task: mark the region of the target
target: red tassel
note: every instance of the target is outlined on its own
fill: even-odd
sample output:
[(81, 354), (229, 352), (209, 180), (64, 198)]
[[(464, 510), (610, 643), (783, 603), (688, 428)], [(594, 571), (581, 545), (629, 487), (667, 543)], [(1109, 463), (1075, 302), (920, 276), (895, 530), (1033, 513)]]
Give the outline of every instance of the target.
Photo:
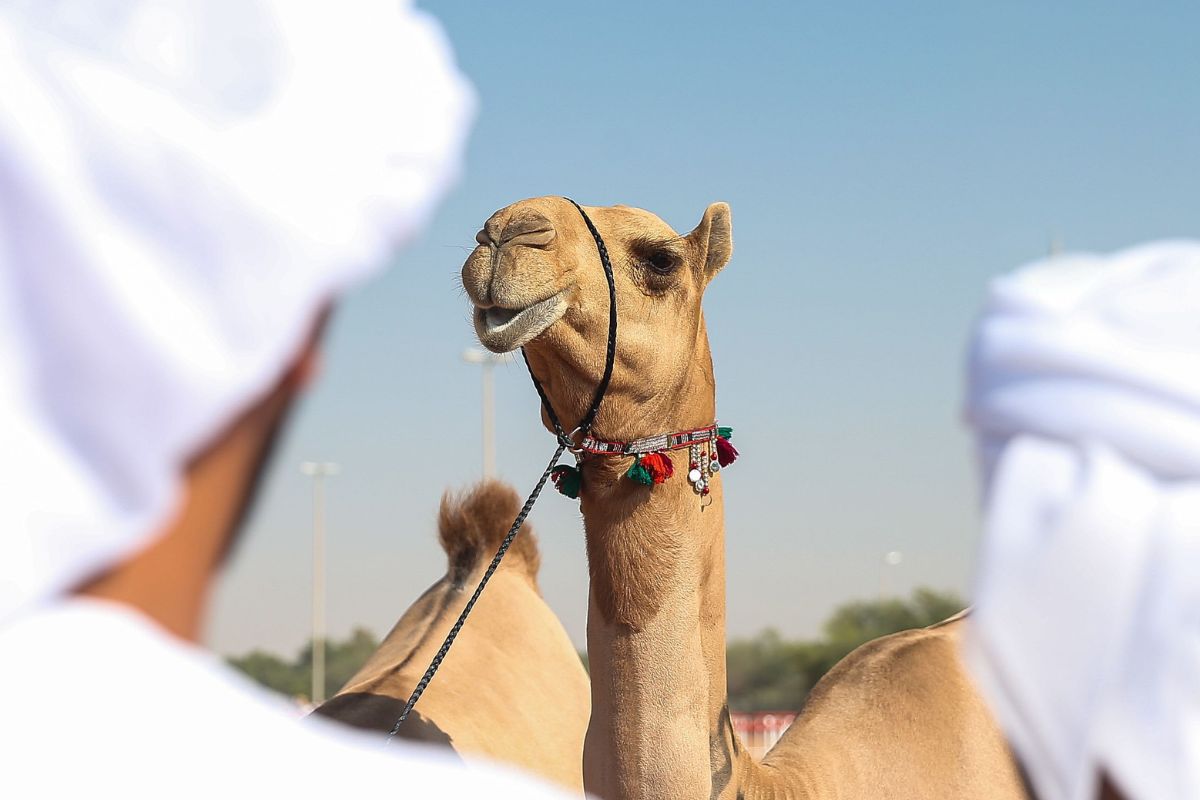
[(721, 467), (726, 467), (733, 463), (739, 455), (736, 449), (727, 439), (718, 437), (716, 440), (716, 448), (718, 460)]
[(577, 499), (581, 488), (581, 473), (577, 467), (565, 464), (560, 464), (551, 471), (551, 479), (559, 492), (570, 499)]
[(673, 476), (673, 463), (671, 459), (662, 453), (652, 453), (641, 456), (639, 464), (648, 472), (652, 479), (654, 484), (661, 484)]

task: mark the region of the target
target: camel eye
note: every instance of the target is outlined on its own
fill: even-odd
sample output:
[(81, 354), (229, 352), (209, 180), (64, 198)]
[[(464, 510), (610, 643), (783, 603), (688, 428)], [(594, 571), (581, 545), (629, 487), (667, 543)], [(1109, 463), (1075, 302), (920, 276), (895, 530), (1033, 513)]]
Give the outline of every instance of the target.
[(678, 260), (675, 255), (669, 251), (659, 250), (648, 254), (646, 258), (646, 264), (651, 270), (660, 275), (667, 275), (676, 269), (678, 265)]

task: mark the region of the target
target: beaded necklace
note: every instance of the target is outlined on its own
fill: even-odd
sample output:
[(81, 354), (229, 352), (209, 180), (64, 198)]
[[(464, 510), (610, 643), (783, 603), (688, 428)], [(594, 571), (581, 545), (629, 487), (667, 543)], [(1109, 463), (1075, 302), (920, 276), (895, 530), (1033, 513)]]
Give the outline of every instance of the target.
[(689, 467), (687, 478), (695, 493), (703, 497), (709, 495), (711, 478), (722, 468), (734, 463), (739, 454), (731, 442), (733, 428), (714, 424), (702, 428), (640, 438), (629, 442), (604, 441), (587, 434), (577, 448), (573, 448), (576, 458), (576, 465), (558, 465), (551, 473), (551, 478), (560, 493), (573, 499), (578, 497), (582, 484), (581, 462), (587, 455), (604, 456), (634, 456), (634, 461), (624, 476), (635, 483), (649, 486), (661, 484), (674, 475), (673, 461), (665, 454), (669, 451), (689, 448)]

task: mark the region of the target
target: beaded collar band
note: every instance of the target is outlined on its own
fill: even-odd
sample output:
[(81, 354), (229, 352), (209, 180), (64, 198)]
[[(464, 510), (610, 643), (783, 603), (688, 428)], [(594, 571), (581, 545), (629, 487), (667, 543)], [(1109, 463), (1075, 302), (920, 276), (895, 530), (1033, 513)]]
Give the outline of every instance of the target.
[(672, 477), (674, 472), (673, 462), (665, 452), (689, 448), (689, 469), (687, 478), (695, 492), (703, 497), (709, 495), (709, 484), (712, 477), (718, 470), (733, 463), (738, 456), (738, 452), (731, 443), (732, 428), (714, 424), (703, 428), (646, 437), (627, 442), (602, 441), (587, 435), (575, 450), (577, 465), (558, 465), (551, 473), (551, 478), (559, 492), (573, 499), (578, 497), (582, 482), (582, 476), (579, 464), (585, 454), (600, 456), (634, 456), (634, 462), (624, 476), (634, 482), (648, 486), (660, 484)]

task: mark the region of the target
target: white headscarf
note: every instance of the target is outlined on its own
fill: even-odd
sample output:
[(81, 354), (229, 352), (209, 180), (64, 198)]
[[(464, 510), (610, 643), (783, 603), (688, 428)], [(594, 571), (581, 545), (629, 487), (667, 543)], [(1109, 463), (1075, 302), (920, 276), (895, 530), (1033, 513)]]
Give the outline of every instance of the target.
[(0, 622), (142, 548), (178, 506), (180, 473), (187, 459), (277, 381), (284, 366), (296, 355), (321, 305), (384, 262), (391, 250), (418, 232), (458, 171), (474, 100), (436, 23), (400, 2), (307, 3), (267, 0), (57, 2), (30, 0), (0, 10), (0, 416)]
[(977, 434), (985, 479), (986, 523), (966, 657), (1042, 800), (1094, 800), (1102, 772), (1131, 798), (1200, 798), (1200, 241), (1152, 243), (1109, 256), (1068, 256), (1037, 263), (995, 281), (972, 344), (967, 415)]

